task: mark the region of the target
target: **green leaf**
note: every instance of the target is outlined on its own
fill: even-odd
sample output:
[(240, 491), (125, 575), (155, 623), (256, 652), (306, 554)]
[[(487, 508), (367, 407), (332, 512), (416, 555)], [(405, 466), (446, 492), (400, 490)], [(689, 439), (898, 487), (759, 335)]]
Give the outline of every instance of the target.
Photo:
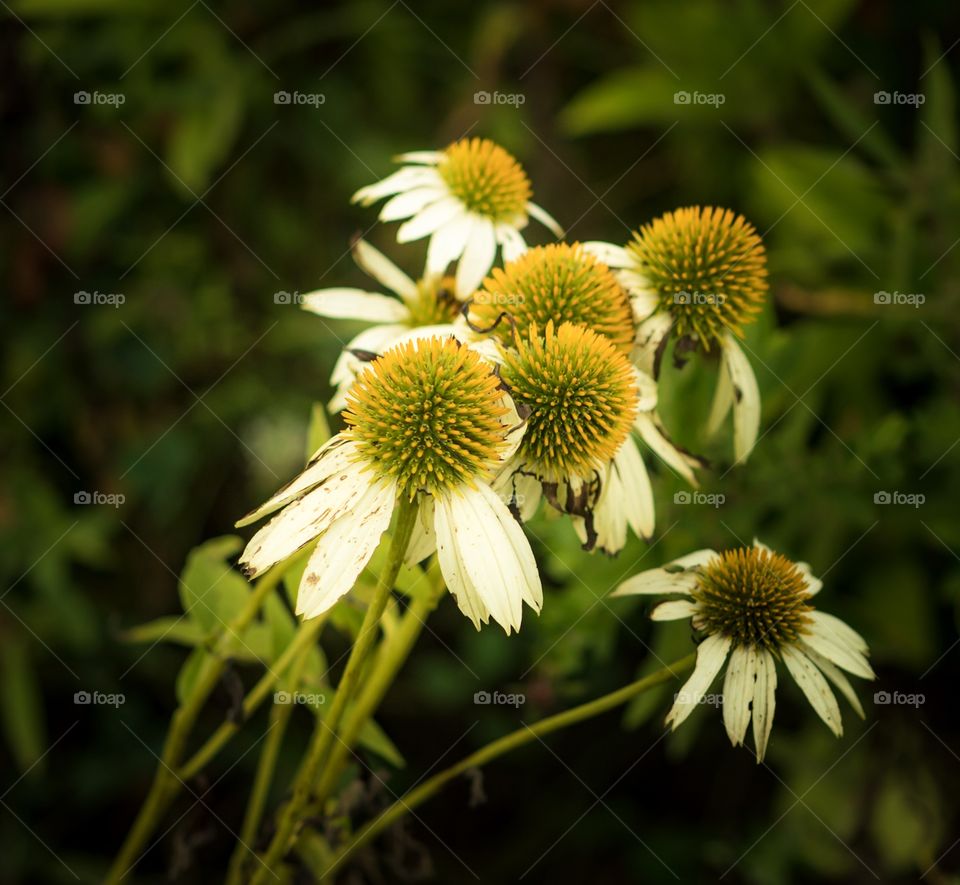
[(360, 746), (377, 754), (390, 764), (397, 768), (404, 768), (405, 760), (397, 748), (379, 725), (372, 719), (368, 719), (358, 734), (358, 742)]
[(664, 69), (644, 66), (617, 71), (592, 84), (574, 98), (559, 115), (561, 129), (573, 136), (627, 129), (651, 122), (664, 123), (675, 122), (678, 108), (674, 103), (674, 95), (679, 89), (678, 81)]
[(235, 616), (245, 603), (251, 591), (248, 581), (226, 562), (227, 558), (233, 557), (242, 549), (243, 543), (238, 536), (223, 536), (207, 542), (190, 552), (180, 583), (181, 601), (185, 611), (200, 628), (209, 631), (222, 626)]
[(211, 656), (205, 649), (197, 648), (190, 653), (177, 675), (175, 689), (177, 701), (182, 704), (190, 694), (198, 679), (205, 662)]
[(0, 694), (0, 711), (7, 740), (13, 755), (21, 771), (26, 771), (40, 759), (45, 745), (45, 728), (42, 703), (41, 687), (37, 675), (37, 669), (30, 656), (29, 645), (18, 637), (5, 636), (0, 646), (0, 683), (2, 687)]
[(204, 642), (207, 637), (207, 631), (203, 630), (197, 623), (183, 616), (166, 616), (125, 630), (120, 636), (121, 640), (132, 644), (165, 641), (190, 646), (195, 646)]

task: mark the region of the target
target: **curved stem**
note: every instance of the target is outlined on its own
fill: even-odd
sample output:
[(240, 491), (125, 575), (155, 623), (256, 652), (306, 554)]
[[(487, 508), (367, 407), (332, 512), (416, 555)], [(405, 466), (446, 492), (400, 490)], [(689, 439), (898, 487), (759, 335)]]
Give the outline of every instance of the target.
[(260, 865), (251, 879), (251, 885), (261, 885), (289, 850), (319, 772), (326, 761), (334, 738), (348, 704), (358, 685), (360, 675), (377, 638), (379, 622), (396, 581), (413, 530), (417, 508), (416, 504), (401, 496), (397, 505), (397, 521), (387, 562), (380, 576), (372, 599), (368, 607), (329, 711), (322, 720), (318, 717), (312, 739), (293, 785), (292, 797), (282, 811), (276, 833)]
[(541, 738), (547, 734), (588, 719), (617, 707), (640, 694), (679, 675), (693, 666), (697, 655), (693, 653), (649, 675), (606, 695), (512, 732), (496, 740), (429, 779), (397, 800), (376, 818), (363, 827), (337, 855), (325, 875), (325, 879), (340, 868), (356, 851), (375, 838), (397, 820), (420, 805), (435, 794), (447, 783), (466, 771), (480, 766), (519, 747)]
[(105, 880), (108, 885), (118, 882), (136, 865), (143, 847), (154, 831), (167, 807), (179, 791), (181, 783), (175, 771), (178, 765), (191, 730), (209, 695), (219, 682), (235, 639), (245, 630), (260, 609), (268, 595), (274, 591), (283, 574), (283, 566), (275, 566), (254, 587), (243, 608), (223, 629), (211, 637), (212, 653), (206, 657), (200, 673), (190, 693), (174, 713), (151, 788)]
[(346, 715), (340, 739), (333, 747), (328, 761), (320, 777), (311, 806), (321, 808), (338, 778), (363, 726), (372, 717), (411, 651), (418, 638), (428, 616), (436, 607), (446, 587), (440, 580), (425, 593), (413, 599), (398, 628), (391, 637), (383, 643), (368, 678), (365, 682), (356, 703)]

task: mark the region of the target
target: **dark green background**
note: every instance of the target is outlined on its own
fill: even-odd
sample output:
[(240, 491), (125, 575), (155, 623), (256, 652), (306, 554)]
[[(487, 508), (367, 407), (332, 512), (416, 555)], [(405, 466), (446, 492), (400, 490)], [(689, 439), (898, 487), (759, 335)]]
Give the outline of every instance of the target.
[[(676, 736), (660, 740), (670, 692), (531, 746), (485, 771), (486, 804), (471, 808), (469, 783), (457, 782), (371, 860), (389, 882), (429, 861), (439, 882), (475, 881), (456, 857), (487, 881), (638, 881), (763, 882), (956, 881), (960, 736), (956, 716), (960, 420), (960, 148), (955, 88), (960, 32), (952, 4), (876, 2), (540, 2), (162, 3), (157, 0), (11, 0), (2, 17), (2, 313), (0, 702), (4, 726), (0, 821), (5, 882), (95, 882), (144, 795), (170, 710), (182, 649), (124, 645), (122, 629), (179, 609), (175, 581), (190, 547), (221, 533), (301, 464), (310, 404), (329, 395), (327, 380), (339, 343), (359, 327), (324, 321), (275, 300), (274, 293), (367, 283), (346, 254), (351, 235), (372, 225), (376, 212), (348, 206), (352, 191), (388, 173), (394, 152), (439, 147), (465, 133), (494, 137), (522, 159), (540, 201), (578, 238), (626, 241), (629, 229), (678, 204), (717, 203), (744, 212), (765, 236), (773, 281), (769, 305), (747, 340), (763, 397), (763, 436), (748, 467), (728, 472), (728, 445), (704, 445), (700, 433), (715, 369), (700, 359), (664, 378), (665, 413), (683, 441), (715, 459), (703, 491), (726, 496), (721, 507), (675, 504), (678, 481), (666, 470), (656, 476), (659, 539), (651, 552), (635, 541), (613, 562), (580, 553), (566, 523), (535, 525), (547, 588), (545, 610), (510, 641), (493, 627), (477, 635), (446, 599), (379, 719), (408, 758), (388, 783), (399, 792), (451, 747), (446, 763), (518, 725), (620, 685), (639, 673), (690, 648), (686, 626), (652, 628), (641, 603), (603, 598), (620, 578), (694, 548), (761, 539), (826, 576), (819, 605), (851, 622), (870, 641), (879, 682), (861, 688), (867, 722), (845, 709), (845, 737), (835, 741), (783, 675), (767, 766), (728, 746), (717, 711), (703, 710)], [(137, 869), (140, 881), (216, 879), (229, 853), (249, 787), (260, 718), (195, 785), (163, 826), (180, 819)], [(396, 247), (389, 225), (369, 237), (415, 274), (423, 249)], [(521, 710), (473, 706), (477, 689), (524, 692)], [(281, 771), (279, 796), (310, 726), (299, 710)], [(123, 692), (121, 708), (75, 706), (76, 690)], [(274, 104), (276, 90), (324, 94), (322, 107)], [(77, 291), (124, 294), (122, 307), (75, 305)], [(924, 695), (921, 707), (874, 704), (875, 690)], [(79, 90), (123, 94), (122, 106), (74, 104)], [(924, 295), (920, 308), (876, 304), (878, 291)], [(79, 491), (124, 495), (121, 507), (73, 504)], [(722, 106), (675, 104), (677, 91), (723, 94)], [(475, 104), (477, 90), (523, 95), (521, 106)], [(205, 732), (222, 720), (230, 701), (226, 686), (201, 722)], [(874, 103), (878, 91), (924, 95), (922, 106)], [(925, 496), (922, 506), (874, 503), (880, 491)]]

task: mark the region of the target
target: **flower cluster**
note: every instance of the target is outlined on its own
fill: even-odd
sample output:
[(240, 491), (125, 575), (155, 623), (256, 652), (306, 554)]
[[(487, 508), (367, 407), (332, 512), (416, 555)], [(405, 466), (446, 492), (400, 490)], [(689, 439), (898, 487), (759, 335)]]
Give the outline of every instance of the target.
[[(556, 221), (533, 201), (530, 179), (514, 157), (488, 140), (471, 137), (441, 150), (403, 154), (399, 171), (355, 193), (354, 201), (368, 207), (384, 199), (380, 221), (399, 222), (398, 243), (428, 239), (422, 274), (412, 277), (362, 238), (352, 245), (355, 261), (387, 293), (351, 288), (322, 289), (304, 296), (304, 309), (327, 318), (360, 320), (370, 324), (345, 347), (333, 368), (331, 412), (341, 412), (345, 427), (312, 457), (303, 473), (238, 524), (245, 525), (280, 510), (250, 541), (240, 562), (251, 578), (313, 544), (299, 589), (296, 612), (309, 618), (327, 611), (351, 589), (393, 523), (410, 564), (433, 555), (461, 611), (478, 627), (492, 619), (509, 633), (520, 628), (524, 603), (538, 613), (544, 601), (538, 569), (523, 526), (543, 506), (569, 518), (585, 549), (617, 554), (630, 532), (649, 540), (654, 530), (654, 498), (643, 452), (649, 450), (692, 486), (705, 461), (674, 443), (658, 411), (661, 360), (670, 337), (678, 355), (699, 351), (706, 358), (719, 354), (721, 369), (707, 428), (714, 433), (732, 410), (735, 460), (744, 462), (757, 440), (760, 412), (758, 386), (739, 341), (760, 310), (767, 288), (765, 251), (753, 226), (730, 210), (694, 207), (672, 211), (640, 227), (628, 244), (560, 242), (528, 247), (522, 233), (532, 217), (560, 240), (564, 234)], [(836, 620), (814, 612), (806, 600), (820, 587), (807, 570), (760, 547), (723, 555), (706, 550), (626, 582), (619, 593), (684, 593), (655, 609), (655, 619), (689, 617), (704, 636), (695, 673), (668, 719), (676, 726), (685, 719), (729, 656), (724, 719), (733, 743), (742, 743), (752, 712), (758, 757), (762, 758), (773, 716), (774, 659), (782, 660), (832, 729), (839, 732), (839, 714), (823, 676), (859, 705), (839, 667), (869, 677), (862, 640)], [(399, 529), (405, 512), (413, 525)]]

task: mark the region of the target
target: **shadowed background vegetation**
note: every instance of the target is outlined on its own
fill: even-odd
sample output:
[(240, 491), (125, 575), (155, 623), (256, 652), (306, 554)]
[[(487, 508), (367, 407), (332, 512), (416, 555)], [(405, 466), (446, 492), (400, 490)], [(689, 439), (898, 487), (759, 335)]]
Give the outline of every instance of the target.
[[(567, 522), (534, 525), (547, 596), (543, 612), (511, 640), (493, 627), (478, 634), (445, 599), (377, 720), (407, 763), (372, 748), (363, 757), (394, 792), (510, 729), (615, 687), (691, 648), (686, 625), (649, 625), (642, 601), (605, 599), (620, 578), (695, 548), (762, 540), (826, 576), (821, 605), (858, 627), (872, 647), (879, 682), (860, 687), (867, 721), (845, 709), (845, 737), (836, 742), (784, 679), (766, 766), (728, 745), (717, 710), (703, 709), (677, 736), (661, 737), (672, 687), (495, 763), (478, 782), (458, 781), (380, 845), (354, 881), (393, 881), (424, 874), (439, 882), (524, 881), (779, 881), (956, 881), (960, 736), (955, 715), (960, 539), (957, 504), (960, 427), (960, 141), (956, 90), (960, 29), (949, 4), (799, 0), (791, 5), (719, 0), (501, 3), (162, 3), (157, 0), (12, 0), (0, 14), (3, 75), (2, 311), (0, 709), (3, 728), (0, 826), (6, 882), (97, 881), (148, 787), (187, 651), (180, 643), (130, 642), (129, 627), (181, 612), (177, 578), (192, 547), (233, 532), (233, 521), (302, 466), (312, 403), (326, 400), (337, 348), (358, 328), (302, 313), (294, 296), (325, 285), (369, 285), (348, 255), (349, 238), (373, 225), (375, 212), (349, 206), (350, 193), (389, 171), (394, 153), (441, 146), (466, 133), (496, 138), (525, 164), (539, 201), (577, 238), (626, 242), (630, 229), (679, 204), (722, 204), (744, 213), (764, 235), (771, 267), (772, 297), (746, 339), (763, 397), (762, 438), (747, 468), (728, 469), (729, 440), (705, 443), (701, 427), (717, 369), (702, 358), (666, 371), (661, 393), (668, 427), (714, 463), (702, 486), (722, 504), (682, 503), (680, 482), (664, 469), (655, 477), (659, 532), (652, 548), (634, 540), (615, 561), (582, 553)], [(211, 881), (223, 870), (246, 800), (265, 713), (183, 794), (133, 879)], [(260, 668), (238, 659), (200, 724), (205, 733), (221, 722)], [(296, 710), (273, 799), (279, 801), (310, 729), (309, 714)], [(423, 264), (423, 246), (397, 247), (392, 226), (377, 227), (371, 240), (414, 275)], [(353, 812), (363, 817), (391, 795), (360, 763)], [(475, 706), (477, 690), (524, 693), (522, 708)], [(124, 694), (120, 707), (75, 705), (78, 690)], [(275, 104), (279, 90), (324, 96), (317, 104)], [(914, 705), (874, 703), (874, 691), (923, 696)], [(323, 634), (330, 661), (347, 647), (334, 625)], [(123, 304), (76, 304), (78, 292), (122, 296)], [(122, 96), (122, 103), (75, 103), (76, 92)], [(712, 103), (676, 103), (676, 92), (723, 96)], [(519, 97), (511, 103), (477, 103), (479, 91)]]

